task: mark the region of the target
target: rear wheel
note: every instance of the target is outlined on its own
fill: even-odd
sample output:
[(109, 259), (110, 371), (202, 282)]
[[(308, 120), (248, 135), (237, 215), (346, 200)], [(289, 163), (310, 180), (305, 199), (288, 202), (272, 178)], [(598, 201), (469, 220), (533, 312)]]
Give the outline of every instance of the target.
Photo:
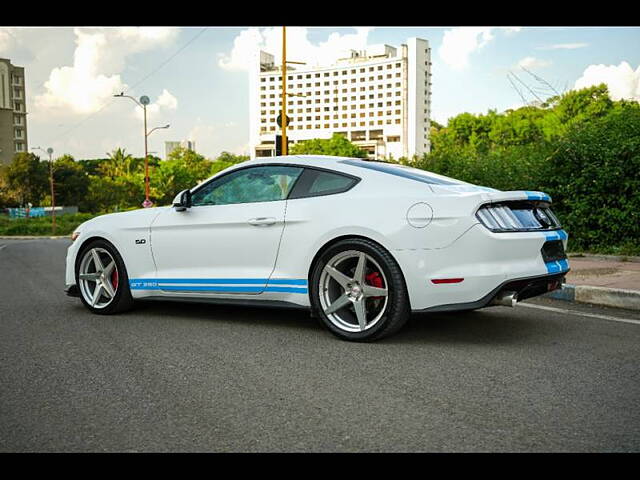
[(91, 311), (98, 314), (111, 314), (121, 312), (131, 308), (133, 301), (130, 290), (127, 272), (123, 260), (113, 245), (105, 240), (96, 240), (91, 242), (81, 250), (76, 263), (76, 281), (83, 304)]
[(329, 248), (320, 256), (312, 272), (311, 287), (311, 299), (312, 307), (322, 322), (333, 333), (343, 339), (355, 341), (372, 341), (393, 334), (403, 326), (410, 314), (409, 302), (403, 275), (395, 259), (383, 248), (374, 242), (364, 239), (347, 239), (339, 242)]

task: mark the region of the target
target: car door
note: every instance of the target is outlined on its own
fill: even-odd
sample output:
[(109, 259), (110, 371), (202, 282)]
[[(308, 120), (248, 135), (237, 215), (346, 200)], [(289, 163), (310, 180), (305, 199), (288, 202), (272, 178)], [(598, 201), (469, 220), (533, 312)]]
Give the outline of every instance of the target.
[(151, 246), (156, 266), (156, 289), (172, 292), (196, 292), (208, 294), (258, 294), (262, 292), (274, 268), (285, 218), (286, 198), (303, 168), (278, 165), (261, 165), (234, 170), (192, 191), (192, 207), (182, 211), (171, 208), (160, 214), (151, 226)]

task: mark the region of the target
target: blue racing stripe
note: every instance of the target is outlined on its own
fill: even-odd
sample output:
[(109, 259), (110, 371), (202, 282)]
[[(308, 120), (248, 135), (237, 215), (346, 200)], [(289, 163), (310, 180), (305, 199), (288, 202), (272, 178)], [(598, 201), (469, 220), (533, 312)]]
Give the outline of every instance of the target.
[(273, 287), (267, 286), (264, 291), (270, 292), (293, 293), (299, 293), (304, 294), (308, 293), (308, 292), (307, 288), (301, 288), (303, 287), (298, 288), (294, 287)]
[[(223, 279), (219, 278), (209, 279), (172, 279), (168, 278), (160, 279), (146, 278), (148, 279), (131, 279), (129, 283), (132, 290), (155, 290), (178, 291), (205, 291), (239, 293), (259, 293), (263, 291), (290, 293), (307, 293), (307, 279), (272, 279), (267, 286), (268, 279)], [(293, 285), (300, 285), (303, 287), (296, 287)], [(279, 286), (269, 286), (274, 284)]]
[(147, 281), (154, 281), (158, 283), (177, 283), (182, 284), (186, 283), (203, 284), (260, 284), (265, 285), (269, 279), (240, 279), (230, 278), (232, 279), (216, 278), (209, 279), (203, 278), (188, 279), (183, 278), (177, 279), (166, 279), (144, 279)]
[(544, 201), (551, 202), (551, 197), (545, 193), (544, 192), (524, 191), (524, 192), (527, 196), (527, 200)]
[(269, 279), (268, 282), (269, 284), (273, 284), (298, 285), (307, 285), (308, 281), (305, 279)]
[(553, 261), (545, 263), (548, 273), (557, 273), (564, 272), (569, 270), (569, 264), (567, 259), (562, 259), (564, 260)]
[(545, 237), (546, 241), (563, 240), (567, 240), (568, 236), (567, 232), (563, 230), (559, 230), (549, 233), (545, 234)]

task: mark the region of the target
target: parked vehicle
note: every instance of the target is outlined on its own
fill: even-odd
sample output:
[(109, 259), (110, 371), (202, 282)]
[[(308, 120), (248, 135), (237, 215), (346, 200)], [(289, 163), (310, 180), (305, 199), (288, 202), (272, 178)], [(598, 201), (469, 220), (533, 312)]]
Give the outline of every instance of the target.
[(498, 304), (506, 305), (559, 288), (569, 267), (565, 253), (567, 235), (550, 208), (551, 198), (542, 192), (522, 191), (503, 192), (397, 164), (348, 158), (317, 156), (288, 156), (257, 159), (238, 164), (175, 196), (174, 205), (99, 216), (79, 226), (67, 254), (66, 273), (67, 294), (78, 296), (92, 313), (111, 314), (129, 309), (135, 301), (164, 299), (247, 304), (290, 306), (308, 309), (332, 332), (343, 339), (360, 341), (375, 340), (398, 331), (413, 311), (469, 310)]

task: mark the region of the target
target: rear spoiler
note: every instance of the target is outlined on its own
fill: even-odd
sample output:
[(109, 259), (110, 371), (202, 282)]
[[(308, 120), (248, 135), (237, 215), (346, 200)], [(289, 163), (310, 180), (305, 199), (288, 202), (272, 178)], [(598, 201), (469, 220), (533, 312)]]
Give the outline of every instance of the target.
[(486, 187), (469, 184), (460, 184), (458, 185), (430, 185), (433, 192), (440, 194), (455, 194), (467, 197), (472, 197), (479, 198), (481, 203), (496, 203), (504, 201), (538, 201), (552, 203), (552, 199), (548, 194), (538, 191), (501, 191)]
[(515, 201), (519, 200), (540, 201), (552, 203), (551, 197), (546, 193), (538, 191), (508, 191), (504, 192), (496, 191), (498, 192), (485, 193), (481, 196), (485, 199), (490, 202)]

